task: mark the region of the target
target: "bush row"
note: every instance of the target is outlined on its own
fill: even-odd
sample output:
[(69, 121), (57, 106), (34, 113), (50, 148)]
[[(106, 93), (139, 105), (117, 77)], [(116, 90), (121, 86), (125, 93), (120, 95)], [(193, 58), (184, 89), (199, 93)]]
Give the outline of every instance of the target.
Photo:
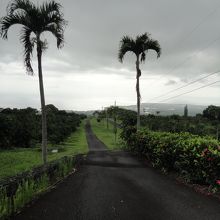
[(159, 132), (155, 132), (148, 130), (143, 130), (136, 132), (135, 127), (129, 126), (123, 129), (123, 131), (121, 135), (123, 140), (126, 142), (126, 147), (127, 149), (145, 156), (151, 161), (153, 165), (167, 171), (175, 171), (185, 177), (187, 181), (200, 184), (205, 184), (213, 186), (217, 186), (220, 182), (220, 143), (216, 140), (209, 137), (202, 137), (188, 133), (179, 133)]
[[(0, 113), (0, 149), (3, 148), (34, 147), (36, 144), (41, 142), (41, 114), (36, 109), (30, 108), (24, 109), (3, 109)], [(51, 105), (47, 105), (46, 108), (47, 117), (47, 121), (48, 141), (53, 144), (59, 143), (65, 140), (71, 133), (75, 131), (81, 120), (84, 116), (73, 113), (68, 113), (65, 111), (58, 110), (55, 106)]]

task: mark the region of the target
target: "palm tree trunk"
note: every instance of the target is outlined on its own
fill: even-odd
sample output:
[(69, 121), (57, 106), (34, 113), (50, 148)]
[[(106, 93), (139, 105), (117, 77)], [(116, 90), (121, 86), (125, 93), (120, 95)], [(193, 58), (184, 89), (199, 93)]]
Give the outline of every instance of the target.
[(38, 66), (39, 83), (40, 95), (41, 103), (42, 121), (42, 156), (43, 164), (45, 165), (47, 162), (47, 133), (46, 116), (45, 102), (44, 91), (43, 80), (42, 69), (42, 65), (41, 61), (42, 55), (42, 50), (41, 45), (40, 38), (38, 35), (37, 40), (37, 48)]
[(139, 79), (141, 75), (141, 72), (139, 66), (139, 56), (137, 56), (136, 67), (137, 74), (136, 77), (136, 85), (137, 101), (137, 132), (140, 128), (140, 96), (141, 98), (140, 93)]

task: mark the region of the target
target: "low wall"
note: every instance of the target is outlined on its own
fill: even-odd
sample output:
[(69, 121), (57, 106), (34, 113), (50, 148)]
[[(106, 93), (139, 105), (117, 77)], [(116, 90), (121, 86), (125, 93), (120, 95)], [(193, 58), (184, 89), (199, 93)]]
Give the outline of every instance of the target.
[(3, 219), (7, 217), (11, 216), (33, 199), (36, 196), (43, 192), (73, 171), (73, 168), (80, 164), (84, 155), (77, 155), (75, 156), (67, 156), (62, 158), (58, 160), (53, 161), (44, 166), (40, 166), (36, 167), (29, 171), (21, 173), (17, 175), (0, 181), (0, 219)]

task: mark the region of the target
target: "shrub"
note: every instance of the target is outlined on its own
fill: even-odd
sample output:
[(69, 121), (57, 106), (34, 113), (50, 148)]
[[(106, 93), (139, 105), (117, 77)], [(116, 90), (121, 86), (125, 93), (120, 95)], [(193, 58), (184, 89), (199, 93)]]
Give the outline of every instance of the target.
[(136, 132), (136, 129), (131, 126), (124, 129), (121, 136), (126, 143), (126, 149), (127, 149), (145, 156), (151, 161), (153, 165), (167, 171), (175, 171), (181, 174), (188, 181), (195, 183), (205, 184), (214, 186), (216, 184), (216, 180), (220, 180), (220, 151), (219, 147), (220, 143), (216, 140), (209, 137), (202, 137), (188, 133), (180, 133), (158, 132), (154, 132), (147, 130), (143, 130)]
[[(34, 147), (36, 144), (41, 142), (41, 116), (39, 112), (35, 109), (31, 108), (21, 109), (11, 109), (3, 109), (0, 113), (0, 149), (19, 148), (27, 148)], [(50, 104), (46, 106), (47, 116), (47, 122), (48, 142), (55, 144), (62, 142), (76, 130), (80, 123), (81, 119), (83, 119), (87, 116), (77, 114), (72, 112), (68, 112), (61, 110), (59, 110), (54, 106)]]

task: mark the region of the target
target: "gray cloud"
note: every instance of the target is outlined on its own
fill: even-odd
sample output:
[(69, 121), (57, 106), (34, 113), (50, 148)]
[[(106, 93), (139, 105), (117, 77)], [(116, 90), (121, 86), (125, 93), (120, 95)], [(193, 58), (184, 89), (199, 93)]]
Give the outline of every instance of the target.
[(174, 85), (178, 83), (174, 80), (170, 80), (166, 82), (165, 85), (169, 86), (170, 85)]
[[(146, 32), (152, 33), (152, 38), (156, 39), (160, 42), (162, 49), (162, 55), (158, 60), (155, 53), (150, 51), (147, 55), (147, 61), (141, 65), (143, 74), (142, 79), (143, 89), (148, 88), (147, 84), (152, 85), (151, 78), (155, 79), (156, 90), (146, 91), (146, 94), (158, 93), (163, 91), (158, 90), (159, 77), (164, 79), (160, 83), (171, 86), (177, 86), (178, 82), (187, 82), (203, 74), (217, 70), (219, 67), (220, 47), (220, 32), (219, 25), (220, 15), (219, 0), (213, 0), (209, 1), (205, 0), (171, 0), (167, 1), (161, 0), (124, 0), (120, 1), (116, 0), (95, 0), (91, 1), (87, 0), (61, 0), (65, 17), (68, 22), (65, 33), (65, 46), (62, 50), (58, 51), (56, 47), (56, 43), (53, 37), (47, 33), (45, 36), (49, 42), (49, 48), (44, 56), (43, 63), (46, 82), (50, 78), (61, 78), (65, 79), (72, 75), (72, 77), (83, 75), (94, 76), (98, 74), (115, 75), (120, 75), (125, 82), (135, 78), (135, 61), (133, 55), (126, 55), (123, 65), (117, 61), (117, 54), (120, 40), (123, 35), (127, 34), (134, 37), (138, 34)], [(8, 41), (0, 40), (0, 49), (1, 53), (0, 62), (0, 76), (9, 72), (12, 74), (24, 74), (22, 52), (22, 46), (19, 41), (19, 27), (17, 26), (10, 29)], [(8, 0), (1, 0), (0, 16), (4, 16)], [(58, 93), (54, 91), (54, 101)], [(36, 55), (33, 59), (36, 68)], [(14, 67), (8, 71), (7, 67)], [(99, 87), (93, 89), (98, 91)], [(18, 104), (12, 100), (11, 103)], [(117, 95), (113, 94), (112, 99)], [(15, 65), (19, 65), (18, 70)], [(33, 100), (28, 103), (32, 104)], [(36, 0), (34, 2), (42, 2)], [(192, 31), (197, 26), (193, 33)]]

